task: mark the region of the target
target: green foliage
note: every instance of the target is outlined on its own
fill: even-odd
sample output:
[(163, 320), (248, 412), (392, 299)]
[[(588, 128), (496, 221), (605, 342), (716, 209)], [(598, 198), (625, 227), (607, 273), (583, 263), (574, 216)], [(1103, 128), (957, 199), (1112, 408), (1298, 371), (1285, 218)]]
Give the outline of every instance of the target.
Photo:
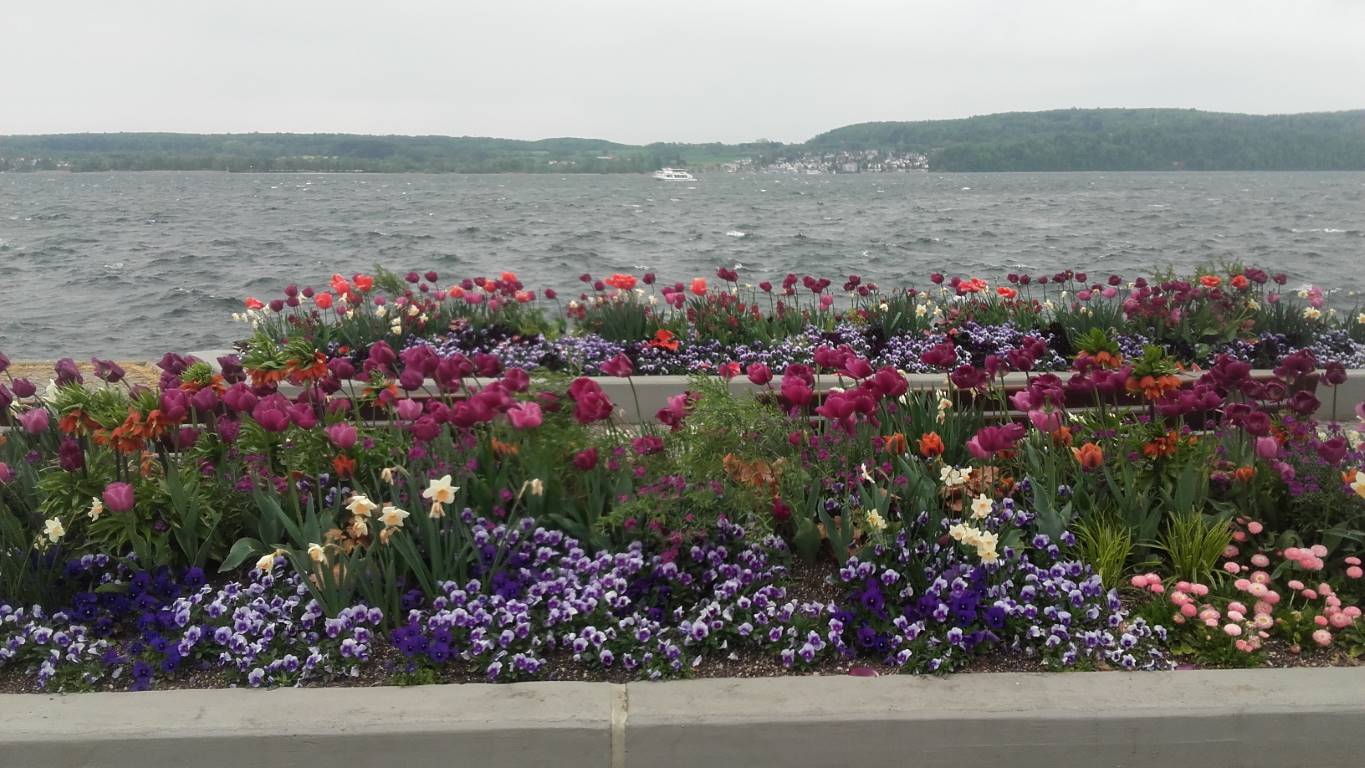
[(1078, 521), (1072, 528), (1076, 538), (1076, 550), (1079, 557), (1091, 565), (1100, 576), (1106, 588), (1119, 588), (1134, 548), (1132, 530), (1111, 515), (1093, 514)]
[(1161, 535), (1155, 547), (1166, 555), (1172, 577), (1178, 579), (1206, 583), (1219, 574), (1216, 569), (1217, 561), (1232, 539), (1232, 532), (1225, 519), (1220, 516), (1207, 516), (1194, 509), (1179, 510), (1168, 517)]

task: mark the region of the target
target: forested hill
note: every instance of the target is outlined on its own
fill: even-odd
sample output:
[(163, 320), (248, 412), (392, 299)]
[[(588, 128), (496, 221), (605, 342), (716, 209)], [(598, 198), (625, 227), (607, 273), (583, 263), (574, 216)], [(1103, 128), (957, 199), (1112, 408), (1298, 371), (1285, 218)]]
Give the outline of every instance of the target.
[(130, 170), (517, 172), (647, 172), (664, 166), (701, 167), (732, 163), (734, 168), (755, 168), (792, 158), (843, 165), (851, 160), (860, 168), (878, 161), (849, 156), (854, 153), (925, 155), (931, 170), (954, 171), (1293, 170), (1365, 170), (1365, 111), (1264, 116), (1168, 109), (1079, 109), (996, 114), (955, 120), (862, 123), (834, 129), (799, 145), (762, 141), (744, 144), (670, 144), (628, 145), (597, 139), (559, 138), (532, 141), (471, 137), (328, 134), (224, 134), (106, 133), (0, 136), (0, 171), (67, 169), (79, 171)]
[(953, 120), (863, 123), (842, 127), (814, 137), (805, 146), (810, 151), (869, 150), (914, 152), (928, 155), (931, 169), (948, 171), (1249, 170), (1365, 170), (1365, 110), (1266, 116), (1170, 109), (1077, 109), (996, 114)]
[(418, 136), (384, 136), (345, 134), (268, 134), (89, 133), (15, 136), (0, 136), (0, 170), (44, 170), (62, 168), (79, 171), (125, 170), (328, 171), (499, 173), (503, 172), (644, 172), (670, 165), (698, 165), (763, 154), (780, 145), (765, 143), (732, 145), (714, 144), (656, 144), (634, 146), (596, 139), (558, 138), (530, 141), (476, 137)]

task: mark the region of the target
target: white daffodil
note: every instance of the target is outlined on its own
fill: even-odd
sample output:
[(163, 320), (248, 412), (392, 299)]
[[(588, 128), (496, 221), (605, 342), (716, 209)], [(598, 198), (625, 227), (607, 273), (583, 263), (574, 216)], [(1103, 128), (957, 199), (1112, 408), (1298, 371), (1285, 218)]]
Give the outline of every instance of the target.
[(413, 317), (418, 316), (420, 312), (420, 308), (415, 305), (410, 305), (407, 311), (408, 316)]
[(916, 304), (915, 314), (917, 318), (922, 318), (928, 315), (929, 311), (930, 311), (928, 306), (924, 304)]
[(1259, 303), (1253, 299), (1249, 299), (1247, 302), (1247, 306), (1250, 310), (1254, 311), (1258, 311), (1261, 307)]
[(260, 571), (269, 573), (274, 567), (276, 555), (272, 552), (261, 556), (256, 563), (255, 568)]
[(66, 533), (65, 529), (60, 520), (54, 517), (46, 520), (44, 526), (44, 533), (50, 542), (55, 543), (59, 541)]
[(1357, 324), (1365, 325), (1365, 312), (1361, 312), (1363, 313), (1359, 313), (1356, 319)]
[(429, 518), (434, 519), (439, 519), (445, 517), (445, 508), (443, 504), (439, 502), (432, 502), (428, 514)]
[(1353, 481), (1350, 486), (1360, 497), (1365, 498), (1365, 471), (1357, 470)]
[(314, 563), (321, 564), (327, 564), (327, 559), (324, 547), (316, 543), (310, 543), (307, 549), (308, 556)]
[(422, 493), (422, 497), (430, 501), (442, 504), (452, 504), (460, 487), (452, 486), (452, 476), (448, 474), (438, 479), (431, 479), (428, 486)]
[(102, 501), (99, 497), (92, 497), (92, 502), (88, 514), (90, 521), (96, 521), (101, 517), (106, 510)]
[(379, 507), (364, 495), (358, 494), (353, 496), (346, 506), (347, 510), (356, 516), (363, 516), (367, 517), (373, 514), (374, 511)]
[(374, 316), (381, 319), (385, 317), (388, 311), (386, 305), (380, 305), (375, 308), (374, 312)]
[(382, 469), (380, 474), (383, 481), (391, 485), (396, 484), (400, 478), (402, 473), (402, 469), (398, 467), (387, 467)]
[(540, 478), (536, 478), (529, 481), (529, 490), (532, 495), (538, 497), (544, 495), (544, 486), (543, 482)]
[(984, 493), (977, 496), (973, 501), (971, 505), (972, 515), (973, 519), (982, 519), (988, 516), (991, 512), (993, 508), (993, 500)]
[(871, 474), (866, 463), (860, 464), (861, 478), (870, 483), (875, 481), (875, 479)]
[(380, 521), (388, 528), (402, 528), (405, 519), (411, 514), (402, 509), (387, 503), (383, 508), (379, 516)]
[(1308, 320), (1313, 321), (1320, 319), (1322, 315), (1321, 311), (1315, 307), (1310, 306), (1303, 309), (1303, 317)]
[(874, 510), (869, 510), (866, 515), (866, 521), (868, 526), (873, 529), (878, 531), (886, 529), (886, 522), (878, 512)]
[(402, 326), (400, 321), (396, 320), (390, 325), (390, 331), (395, 335), (400, 335), (402, 331)]

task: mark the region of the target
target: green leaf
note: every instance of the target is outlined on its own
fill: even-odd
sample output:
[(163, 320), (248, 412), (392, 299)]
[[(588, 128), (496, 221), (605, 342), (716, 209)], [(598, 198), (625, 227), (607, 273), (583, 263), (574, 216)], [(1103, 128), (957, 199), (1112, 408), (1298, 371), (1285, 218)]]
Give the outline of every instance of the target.
[(219, 569), (220, 573), (236, 569), (249, 558), (264, 553), (267, 548), (258, 540), (244, 537), (234, 543)]

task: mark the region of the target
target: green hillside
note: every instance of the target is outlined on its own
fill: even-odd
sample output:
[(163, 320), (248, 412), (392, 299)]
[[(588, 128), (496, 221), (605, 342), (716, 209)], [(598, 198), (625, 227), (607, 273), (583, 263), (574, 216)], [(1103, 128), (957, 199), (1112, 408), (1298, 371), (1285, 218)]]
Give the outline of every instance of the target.
[(873, 149), (916, 152), (929, 155), (931, 169), (950, 171), (1238, 170), (1365, 170), (1365, 111), (1263, 116), (1170, 109), (1078, 109), (997, 114), (953, 120), (863, 123), (839, 128), (814, 137), (805, 146), (812, 151), (825, 151)]

